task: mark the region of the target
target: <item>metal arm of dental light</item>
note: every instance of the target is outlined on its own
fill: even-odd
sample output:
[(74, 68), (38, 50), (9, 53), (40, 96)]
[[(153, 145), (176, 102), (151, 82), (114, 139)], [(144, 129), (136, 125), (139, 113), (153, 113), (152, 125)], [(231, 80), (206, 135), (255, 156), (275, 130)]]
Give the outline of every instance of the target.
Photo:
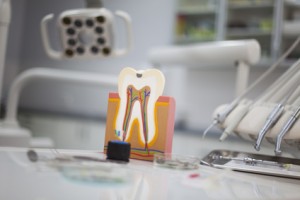
[[(29, 140), (28, 133), (19, 130), (23, 130), (19, 125), (17, 119), (17, 108), (20, 94), (23, 88), (30, 82), (36, 80), (49, 80), (63, 82), (76, 83), (89, 86), (91, 85), (98, 86), (117, 86), (117, 76), (100, 74), (96, 74), (83, 72), (78, 72), (70, 71), (55, 69), (37, 68), (33, 68), (26, 71), (20, 74), (14, 81), (10, 89), (7, 102), (7, 113), (5, 117), (3, 122), (0, 127), (0, 146), (3, 144), (8, 145), (6, 144), (17, 143), (16, 138), (12, 138), (9, 142), (6, 137), (6, 143), (2, 143), (2, 137), (11, 136), (11, 135), (16, 137), (18, 136), (22, 137), (25, 135), (28, 141)], [(23, 146), (28, 145), (29, 141), (23, 142)], [(6, 132), (9, 128), (9, 133)]]
[(224, 66), (237, 64), (236, 95), (240, 94), (244, 91), (247, 86), (248, 82), (249, 70), (250, 65), (256, 64), (260, 59), (260, 53), (261, 51), (259, 43), (255, 40), (237, 40), (235, 41), (220, 41), (197, 44), (182, 46), (174, 46), (170, 47), (156, 48), (150, 51), (149, 58), (150, 62), (154, 64), (170, 66), (175, 65), (181, 65), (186, 67), (195, 66), (200, 68), (206, 65), (214, 65), (223, 67)]
[(3, 77), (5, 61), (6, 52), (7, 40), (7, 35), (10, 22), (11, 18), (11, 7), (10, 0), (0, 0), (0, 105), (1, 107), (2, 99), (2, 91)]

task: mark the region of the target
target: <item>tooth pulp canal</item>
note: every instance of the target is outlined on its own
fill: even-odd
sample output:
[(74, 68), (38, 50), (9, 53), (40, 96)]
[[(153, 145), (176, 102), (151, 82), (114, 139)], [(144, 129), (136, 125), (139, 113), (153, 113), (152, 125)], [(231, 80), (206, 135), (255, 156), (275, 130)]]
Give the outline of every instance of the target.
[(155, 104), (158, 98), (162, 95), (164, 87), (165, 81), (164, 75), (160, 71), (156, 69), (151, 69), (142, 71), (137, 71), (131, 68), (124, 68), (121, 72), (119, 76), (118, 89), (120, 100), (120, 105), (116, 121), (115, 130), (117, 137), (124, 141), (128, 139), (129, 137), (133, 122), (137, 119), (139, 126), (139, 134), (142, 134), (141, 139), (147, 150), (148, 144), (155, 138), (156, 130), (157, 126), (155, 120)]

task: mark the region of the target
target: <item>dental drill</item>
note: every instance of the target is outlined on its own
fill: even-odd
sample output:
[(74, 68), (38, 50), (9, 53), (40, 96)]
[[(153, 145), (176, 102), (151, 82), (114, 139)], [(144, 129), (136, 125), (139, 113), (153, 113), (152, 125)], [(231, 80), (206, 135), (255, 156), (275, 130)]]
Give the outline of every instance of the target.
[(243, 117), (247, 114), (252, 103), (251, 102), (247, 102), (239, 111), (236, 115), (234, 119), (233, 120), (223, 132), (219, 139), (221, 141), (223, 141), (230, 135), (240, 122)]
[[(271, 129), (281, 116), (284, 111), (284, 108), (288, 100), (293, 94), (295, 90), (298, 86), (299, 80), (296, 79), (295, 82), (296, 80), (296, 85), (294, 85), (287, 95), (284, 97), (282, 101), (275, 106), (269, 115), (263, 127), (260, 131), (258, 135), (258, 137), (254, 146), (254, 148), (258, 151), (260, 150), (260, 146), (263, 139), (267, 132)], [(286, 86), (281, 88), (285, 90), (287, 86), (291, 86), (291, 84), (295, 84), (293, 81), (289, 81), (293, 83), (291, 83), (284, 85)], [(278, 93), (280, 93), (279, 91)], [(297, 76), (296, 77), (297, 79)]]
[(276, 143), (275, 154), (277, 155), (281, 155), (282, 151), (281, 150), (281, 143), (283, 138), (289, 131), (293, 126), (298, 119), (300, 115), (300, 106), (299, 106), (290, 117), (285, 124), (278, 135), (276, 139)]
[(258, 151), (260, 150), (260, 146), (263, 139), (265, 135), (270, 129), (278, 120), (279, 118), (282, 114), (284, 110), (284, 103), (278, 103), (273, 109), (269, 115), (263, 127), (260, 131), (258, 135), (257, 141), (256, 142), (254, 146), (254, 148)]
[[(237, 106), (246, 95), (251, 91), (262, 81), (277, 68), (282, 61), (294, 50), (299, 43), (300, 41), (300, 37), (298, 37), (295, 41), (289, 48), (273, 65), (245, 90), (242, 94), (232, 101), (232, 103), (227, 106), (224, 110), (217, 114), (212, 123), (204, 132), (203, 134), (203, 138), (205, 137), (209, 130), (213, 127), (218, 124), (222, 124), (228, 116)], [(247, 111), (246, 107), (237, 117), (234, 124), (229, 127), (222, 135), (220, 139), (222, 141), (231, 133), (238, 124), (239, 121), (244, 117), (247, 112)], [(250, 107), (250, 105), (247, 106)]]

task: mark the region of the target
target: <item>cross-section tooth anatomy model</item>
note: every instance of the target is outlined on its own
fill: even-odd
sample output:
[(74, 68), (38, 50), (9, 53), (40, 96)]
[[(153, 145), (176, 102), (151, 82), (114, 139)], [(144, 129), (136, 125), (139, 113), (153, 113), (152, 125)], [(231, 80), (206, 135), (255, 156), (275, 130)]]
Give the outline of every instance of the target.
[(119, 140), (129, 142), (131, 143), (132, 151), (131, 157), (134, 158), (152, 160), (154, 152), (165, 153), (171, 151), (172, 138), (174, 126), (174, 118), (175, 102), (173, 98), (160, 96), (162, 95), (165, 83), (165, 78), (161, 71), (154, 69), (143, 70), (137, 71), (132, 68), (125, 68), (120, 72), (118, 86), (118, 94), (114, 93), (110, 94), (109, 100), (107, 121), (106, 134), (106, 143), (110, 140)]

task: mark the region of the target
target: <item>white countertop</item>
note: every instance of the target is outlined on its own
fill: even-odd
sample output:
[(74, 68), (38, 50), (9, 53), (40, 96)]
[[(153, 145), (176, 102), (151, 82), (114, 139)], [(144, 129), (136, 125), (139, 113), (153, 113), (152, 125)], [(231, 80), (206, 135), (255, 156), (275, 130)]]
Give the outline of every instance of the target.
[[(65, 200), (70, 199), (74, 200), (85, 199), (103, 199), (107, 200), (112, 199), (120, 200), (135, 199), (176, 199), (265, 199), (300, 199), (300, 192), (299, 188), (300, 180), (283, 178), (230, 171), (211, 168), (212, 167), (200, 166), (198, 170), (184, 171), (161, 168), (154, 167), (152, 162), (132, 160), (127, 164), (118, 164), (104, 163), (103, 165), (110, 165), (117, 172), (121, 170), (125, 171), (126, 182), (115, 184), (99, 181), (91, 181), (84, 179), (76, 179), (68, 177), (64, 172), (50, 167), (41, 161), (36, 163), (30, 162), (27, 157), (27, 149), (19, 148), (0, 148), (0, 199), (24, 200), (48, 200), (61, 199)], [(42, 160), (48, 159), (57, 155), (83, 155), (103, 158), (104, 154), (94, 151), (35, 149)], [(77, 176), (85, 177), (83, 170)]]

